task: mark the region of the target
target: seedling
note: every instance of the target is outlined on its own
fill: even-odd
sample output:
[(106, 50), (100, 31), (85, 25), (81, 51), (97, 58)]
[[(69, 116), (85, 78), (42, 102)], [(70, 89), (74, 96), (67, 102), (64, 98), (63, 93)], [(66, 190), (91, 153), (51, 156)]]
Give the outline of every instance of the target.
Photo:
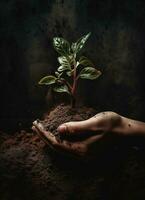
[(97, 78), (101, 75), (101, 72), (95, 68), (94, 64), (86, 57), (84, 56), (79, 57), (79, 54), (82, 49), (83, 48), (91, 33), (87, 33), (89, 34), (82, 36), (77, 42), (71, 44), (66, 40), (62, 38), (58, 37), (53, 38), (53, 43), (54, 49), (58, 52), (59, 56), (57, 59), (58, 59), (59, 66), (56, 71), (54, 75), (49, 75), (42, 78), (39, 82), (40, 85), (47, 85), (52, 87), (53, 91), (61, 93), (65, 92), (66, 93), (71, 96), (71, 106), (74, 107), (75, 105), (76, 100), (75, 99), (78, 82), (79, 79), (88, 79), (93, 80)]

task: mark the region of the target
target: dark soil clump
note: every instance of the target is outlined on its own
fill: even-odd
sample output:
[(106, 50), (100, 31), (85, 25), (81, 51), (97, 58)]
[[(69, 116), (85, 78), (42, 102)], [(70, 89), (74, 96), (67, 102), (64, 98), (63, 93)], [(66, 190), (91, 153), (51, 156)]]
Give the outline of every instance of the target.
[(91, 117), (96, 114), (97, 111), (91, 108), (83, 107), (76, 108), (72, 108), (68, 105), (66, 106), (62, 104), (59, 106), (58, 106), (53, 110), (49, 113), (44, 115), (44, 120), (40, 122), (42, 122), (46, 130), (48, 130), (54, 134), (58, 133), (57, 132), (57, 127), (62, 124), (66, 122), (73, 121), (80, 121), (85, 120)]

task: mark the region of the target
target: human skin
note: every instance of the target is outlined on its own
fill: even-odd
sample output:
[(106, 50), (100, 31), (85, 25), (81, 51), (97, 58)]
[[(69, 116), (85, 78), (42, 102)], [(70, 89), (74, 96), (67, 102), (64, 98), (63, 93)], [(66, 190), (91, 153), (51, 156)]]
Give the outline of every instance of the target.
[[(33, 128), (32, 126), (33, 131), (37, 133), (42, 139), (46, 143), (58, 151), (72, 155), (76, 155), (81, 157), (85, 157), (95, 155), (96, 148), (94, 149), (93, 147), (104, 143), (104, 146), (111, 141), (122, 138), (126, 138), (139, 137), (145, 136), (145, 123), (135, 120), (124, 117), (114, 112), (108, 111), (99, 113), (92, 117), (86, 120), (77, 122), (68, 122), (63, 124), (58, 127), (58, 131), (61, 137), (61, 140), (48, 131), (46, 131), (41, 123), (37, 121), (33, 122)], [(75, 141), (71, 141), (71, 137), (76, 138)], [(81, 135), (81, 140), (79, 139)]]

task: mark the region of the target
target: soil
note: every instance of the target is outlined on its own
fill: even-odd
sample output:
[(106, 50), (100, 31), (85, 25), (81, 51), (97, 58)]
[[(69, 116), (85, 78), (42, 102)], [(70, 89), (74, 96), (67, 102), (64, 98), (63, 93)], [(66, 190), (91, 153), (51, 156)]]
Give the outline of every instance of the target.
[[(23, 130), (12, 135), (10, 135), (0, 132), (0, 200), (59, 200), (77, 200), (81, 199), (86, 200), (111, 200), (115, 199), (122, 200), (145, 200), (145, 168), (144, 147), (118, 148), (106, 152), (105, 156), (97, 158), (91, 162), (85, 162), (71, 158), (66, 157), (54, 151), (41, 140), (37, 135), (32, 132), (27, 132)], [(73, 110), (69, 108), (69, 106), (60, 105), (49, 113), (44, 115), (44, 123), (54, 134), (57, 127), (62, 123), (73, 120), (77, 121), (86, 119), (97, 113), (94, 109), (84, 107)]]
[(46, 130), (48, 130), (55, 135), (57, 135), (58, 134), (57, 129), (58, 126), (66, 122), (73, 121), (80, 121), (85, 120), (95, 115), (97, 111), (95, 109), (86, 107), (80, 107), (72, 108), (68, 105), (61, 104), (54, 109), (48, 114), (49, 113), (44, 114), (43, 120), (41, 120), (41, 122)]

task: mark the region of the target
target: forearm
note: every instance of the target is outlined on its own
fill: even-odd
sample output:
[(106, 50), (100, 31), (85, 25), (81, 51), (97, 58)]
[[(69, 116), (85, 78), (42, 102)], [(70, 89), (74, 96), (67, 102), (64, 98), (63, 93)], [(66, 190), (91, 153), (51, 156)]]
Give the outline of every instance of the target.
[(117, 125), (119, 126), (114, 127), (114, 130), (113, 131), (123, 136), (141, 136), (145, 137), (145, 123), (143, 122), (139, 122), (141, 121), (134, 120), (121, 116), (121, 119), (119, 124)]

